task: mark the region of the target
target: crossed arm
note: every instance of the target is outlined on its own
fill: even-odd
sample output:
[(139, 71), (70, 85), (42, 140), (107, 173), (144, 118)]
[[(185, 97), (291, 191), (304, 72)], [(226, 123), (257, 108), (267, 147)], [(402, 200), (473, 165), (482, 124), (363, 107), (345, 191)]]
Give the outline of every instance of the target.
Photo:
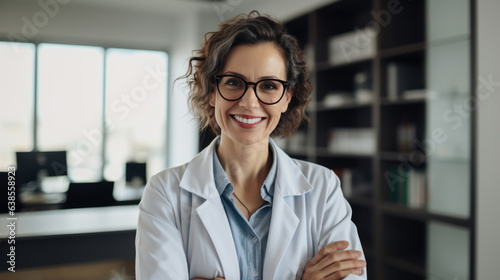
[[(346, 241), (337, 241), (326, 246), (321, 249), (306, 266), (304, 272), (302, 280), (318, 280), (322, 279), (329, 280), (336, 280), (343, 279), (352, 274), (360, 276), (363, 272), (362, 268), (366, 267), (366, 261), (360, 260), (362, 253), (356, 250), (345, 250), (350, 244)], [(213, 280), (225, 280), (222, 278), (216, 278)], [(195, 280), (205, 280), (207, 279), (196, 278)]]

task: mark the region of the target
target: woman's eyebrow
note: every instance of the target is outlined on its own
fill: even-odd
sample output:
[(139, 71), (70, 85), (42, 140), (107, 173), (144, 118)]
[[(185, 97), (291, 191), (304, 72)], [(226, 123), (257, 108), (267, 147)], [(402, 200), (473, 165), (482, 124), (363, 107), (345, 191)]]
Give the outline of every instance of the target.
[[(246, 80), (246, 76), (237, 72), (230, 71), (226, 71), (224, 74), (230, 75), (234, 75), (242, 78)], [(279, 77), (272, 75), (268, 76), (262, 76), (257, 80), (268, 79), (280, 79)]]
[(244, 79), (246, 79), (245, 75), (241, 74), (237, 72), (229, 71), (226, 72), (222, 74), (227, 75), (234, 75), (240, 77)]

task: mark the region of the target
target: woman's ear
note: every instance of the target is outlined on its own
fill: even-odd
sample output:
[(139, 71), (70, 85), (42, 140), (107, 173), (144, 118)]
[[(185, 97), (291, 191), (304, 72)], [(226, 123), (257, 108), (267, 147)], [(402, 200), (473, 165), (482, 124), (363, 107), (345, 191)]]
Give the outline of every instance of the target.
[(216, 97), (215, 92), (212, 92), (211, 94), (211, 98), (209, 104), (213, 107), (215, 107), (215, 99)]
[(287, 90), (284, 96), (283, 97), (283, 107), (281, 111), (283, 113), (285, 113), (287, 110), (289, 104), (291, 100), (293, 94), (293, 90)]

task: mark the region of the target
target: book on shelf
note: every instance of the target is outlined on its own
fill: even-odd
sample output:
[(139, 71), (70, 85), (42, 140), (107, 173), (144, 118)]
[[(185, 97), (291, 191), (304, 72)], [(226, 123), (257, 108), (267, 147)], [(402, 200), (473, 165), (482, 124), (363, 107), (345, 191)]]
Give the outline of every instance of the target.
[(353, 94), (351, 92), (341, 91), (332, 91), (327, 93), (322, 102), (322, 106), (326, 108), (333, 108), (351, 104), (354, 102)]
[(402, 93), (402, 94), (401, 98), (405, 100), (422, 100), (427, 98), (427, 90), (425, 89), (415, 89), (411, 90), (404, 90)]
[(420, 209), (424, 208), (427, 202), (426, 179), (426, 175), (425, 171), (418, 169), (404, 170), (399, 167), (393, 167), (383, 175), (389, 184), (389, 201), (395, 204), (403, 205), (411, 208)]
[(415, 148), (416, 130), (417, 132), (416, 124), (413, 123), (408, 120), (408, 117), (404, 117), (402, 120), (401, 124), (397, 127), (397, 139), (398, 151), (400, 152), (407, 153), (413, 151)]
[(340, 65), (374, 57), (376, 50), (376, 32), (374, 28), (368, 28), (359, 29), (331, 37), (328, 41), (329, 55), (329, 62), (333, 65)]
[(370, 155), (375, 152), (375, 134), (373, 128), (333, 128), (330, 133), (330, 138), (328, 144), (328, 150), (333, 153), (346, 154), (351, 154)]

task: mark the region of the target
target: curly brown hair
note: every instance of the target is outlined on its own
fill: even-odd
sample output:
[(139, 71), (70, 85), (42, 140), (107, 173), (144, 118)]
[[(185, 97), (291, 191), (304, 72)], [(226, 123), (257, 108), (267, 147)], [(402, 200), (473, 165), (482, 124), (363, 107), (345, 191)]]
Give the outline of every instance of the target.
[(221, 132), (220, 128), (215, 119), (214, 109), (210, 104), (211, 95), (216, 87), (213, 77), (222, 71), (227, 54), (235, 46), (247, 44), (255, 44), (263, 42), (272, 42), (281, 48), (286, 60), (287, 80), (293, 93), (287, 111), (281, 115), (280, 121), (270, 136), (290, 136), (304, 120), (310, 121), (305, 112), (311, 94), (312, 86), (309, 80), (309, 73), (305, 63), (304, 53), (299, 47), (296, 38), (288, 34), (284, 25), (268, 16), (263, 16), (257, 11), (253, 11), (248, 14), (241, 14), (220, 24), (218, 31), (206, 33), (204, 39), (204, 43), (201, 49), (193, 51), (194, 55), (189, 60), (189, 65), (187, 73), (179, 78), (186, 78), (190, 90), (189, 97), (190, 110), (197, 117), (202, 130), (210, 126), (213, 132), (218, 136)]

